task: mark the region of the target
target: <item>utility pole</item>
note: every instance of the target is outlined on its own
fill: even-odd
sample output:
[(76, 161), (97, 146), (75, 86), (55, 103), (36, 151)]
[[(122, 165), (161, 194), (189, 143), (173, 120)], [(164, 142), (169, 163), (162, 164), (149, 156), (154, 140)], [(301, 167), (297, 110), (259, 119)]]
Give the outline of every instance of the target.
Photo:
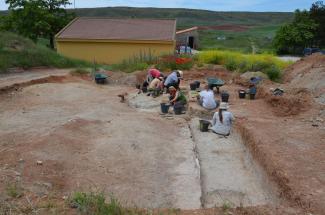
[(75, 8), (75, 0), (74, 1), (74, 10)]

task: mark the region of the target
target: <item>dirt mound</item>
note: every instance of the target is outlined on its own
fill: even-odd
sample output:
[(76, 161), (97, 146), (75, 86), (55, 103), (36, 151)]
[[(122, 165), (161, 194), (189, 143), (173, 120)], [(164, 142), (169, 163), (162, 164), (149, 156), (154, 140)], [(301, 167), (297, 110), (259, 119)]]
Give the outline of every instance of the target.
[(238, 25), (218, 25), (216, 26), (201, 26), (200, 25), (199, 30), (219, 30), (226, 31), (241, 32), (246, 31), (250, 28), (248, 26)]
[(288, 84), (288, 88), (294, 88), (298, 87), (301, 88), (305, 88), (311, 92), (316, 101), (322, 104), (325, 104), (325, 55), (317, 54), (312, 55), (302, 59), (289, 67), (285, 72), (284, 79), (285, 83)]
[(307, 89), (303, 88), (294, 88), (287, 91), (281, 96), (275, 96), (270, 94), (272, 93), (265, 93), (264, 96), (266, 98), (266, 102), (271, 105), (274, 109), (273, 108), (273, 112), (279, 116), (288, 116), (297, 115), (303, 112), (304, 112), (310, 108), (312, 103), (310, 93)]

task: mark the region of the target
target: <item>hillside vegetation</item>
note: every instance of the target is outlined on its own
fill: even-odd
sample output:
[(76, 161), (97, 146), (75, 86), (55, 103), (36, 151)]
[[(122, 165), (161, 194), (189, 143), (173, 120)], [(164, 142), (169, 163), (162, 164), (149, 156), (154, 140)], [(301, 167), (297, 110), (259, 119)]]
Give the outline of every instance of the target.
[(40, 44), (36, 44), (30, 40), (12, 33), (4, 32), (0, 32), (0, 72), (4, 72), (8, 70), (8, 68), (19, 67), (26, 69), (32, 67), (40, 66), (44, 66), (62, 68), (74, 67), (85, 66), (91, 66), (90, 64), (83, 61), (69, 59), (58, 54), (54, 51)]
[[(220, 12), (204, 10), (171, 8), (144, 8), (122, 7), (107, 7), (105, 8), (97, 8), (71, 9), (68, 11), (73, 12), (78, 16), (95, 17), (128, 18), (147, 18), (170, 19), (177, 19), (177, 28), (178, 30), (196, 26), (200, 26), (204, 28), (199, 31), (200, 35), (200, 50), (209, 49), (233, 50), (246, 53), (250, 53), (254, 52), (258, 53), (269, 52), (273, 52), (271, 44), (277, 30), (285, 23), (290, 22), (293, 18), (293, 13), (269, 12)], [(234, 30), (231, 27), (226, 31), (217, 29), (216, 26), (224, 26), (222, 25), (235, 26)], [(244, 27), (244, 29), (240, 31), (236, 30), (236, 26)], [(6, 15), (5, 11), (0, 11), (0, 15)], [(220, 37), (225, 39), (220, 40)]]
[[(201, 49), (217, 49), (241, 51), (246, 53), (257, 52), (273, 52), (271, 44), (276, 31), (280, 28), (281, 25), (292, 20), (293, 18), (293, 13), (265, 12), (221, 12), (202, 10), (189, 9), (143, 8), (121, 7), (109, 7), (105, 8), (100, 8), (78, 9), (74, 10), (77, 16), (100, 17), (127, 18), (173, 18), (177, 19), (177, 29), (184, 29), (189, 27), (198, 26), (211, 27), (223, 25), (237, 25), (248, 27), (243, 31), (232, 30), (224, 31), (208, 28), (205, 30), (200, 30)], [(225, 40), (218, 40), (218, 37), (225, 37)]]

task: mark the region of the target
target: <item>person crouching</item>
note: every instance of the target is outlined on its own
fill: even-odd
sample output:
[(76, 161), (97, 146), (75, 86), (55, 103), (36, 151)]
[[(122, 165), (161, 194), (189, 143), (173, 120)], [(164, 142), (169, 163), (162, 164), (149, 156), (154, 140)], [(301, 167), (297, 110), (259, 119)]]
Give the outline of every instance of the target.
[(170, 96), (169, 97), (169, 98), (171, 105), (180, 104), (184, 106), (187, 104), (187, 100), (185, 95), (184, 94), (179, 88), (177, 89), (173, 86), (172, 86), (168, 88)]

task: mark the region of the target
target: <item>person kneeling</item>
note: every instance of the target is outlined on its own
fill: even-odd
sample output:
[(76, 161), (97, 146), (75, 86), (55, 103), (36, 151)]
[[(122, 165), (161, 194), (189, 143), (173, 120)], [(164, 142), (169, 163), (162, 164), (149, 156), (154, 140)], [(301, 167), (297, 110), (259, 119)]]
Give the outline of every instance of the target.
[(149, 90), (149, 94), (156, 96), (160, 96), (159, 95), (161, 92), (163, 88), (163, 77), (161, 77), (153, 79), (149, 85), (148, 92)]
[(227, 136), (231, 133), (230, 132), (234, 119), (233, 115), (231, 112), (227, 111), (228, 107), (228, 104), (223, 102), (222, 101), (219, 108), (219, 112), (216, 112), (213, 117), (212, 121), (212, 125), (211, 130), (217, 134), (225, 136)]
[(206, 109), (211, 110), (216, 109), (218, 105), (218, 101), (216, 101), (214, 97), (214, 93), (211, 89), (209, 85), (207, 85), (203, 88), (205, 89), (199, 93), (198, 97), (198, 101), (199, 105), (200, 105)]
[(168, 88), (170, 96), (169, 97), (170, 102), (172, 105), (179, 104), (183, 105), (184, 107), (187, 103), (187, 100), (185, 95), (184, 94), (179, 88), (177, 89), (174, 87), (172, 86)]

